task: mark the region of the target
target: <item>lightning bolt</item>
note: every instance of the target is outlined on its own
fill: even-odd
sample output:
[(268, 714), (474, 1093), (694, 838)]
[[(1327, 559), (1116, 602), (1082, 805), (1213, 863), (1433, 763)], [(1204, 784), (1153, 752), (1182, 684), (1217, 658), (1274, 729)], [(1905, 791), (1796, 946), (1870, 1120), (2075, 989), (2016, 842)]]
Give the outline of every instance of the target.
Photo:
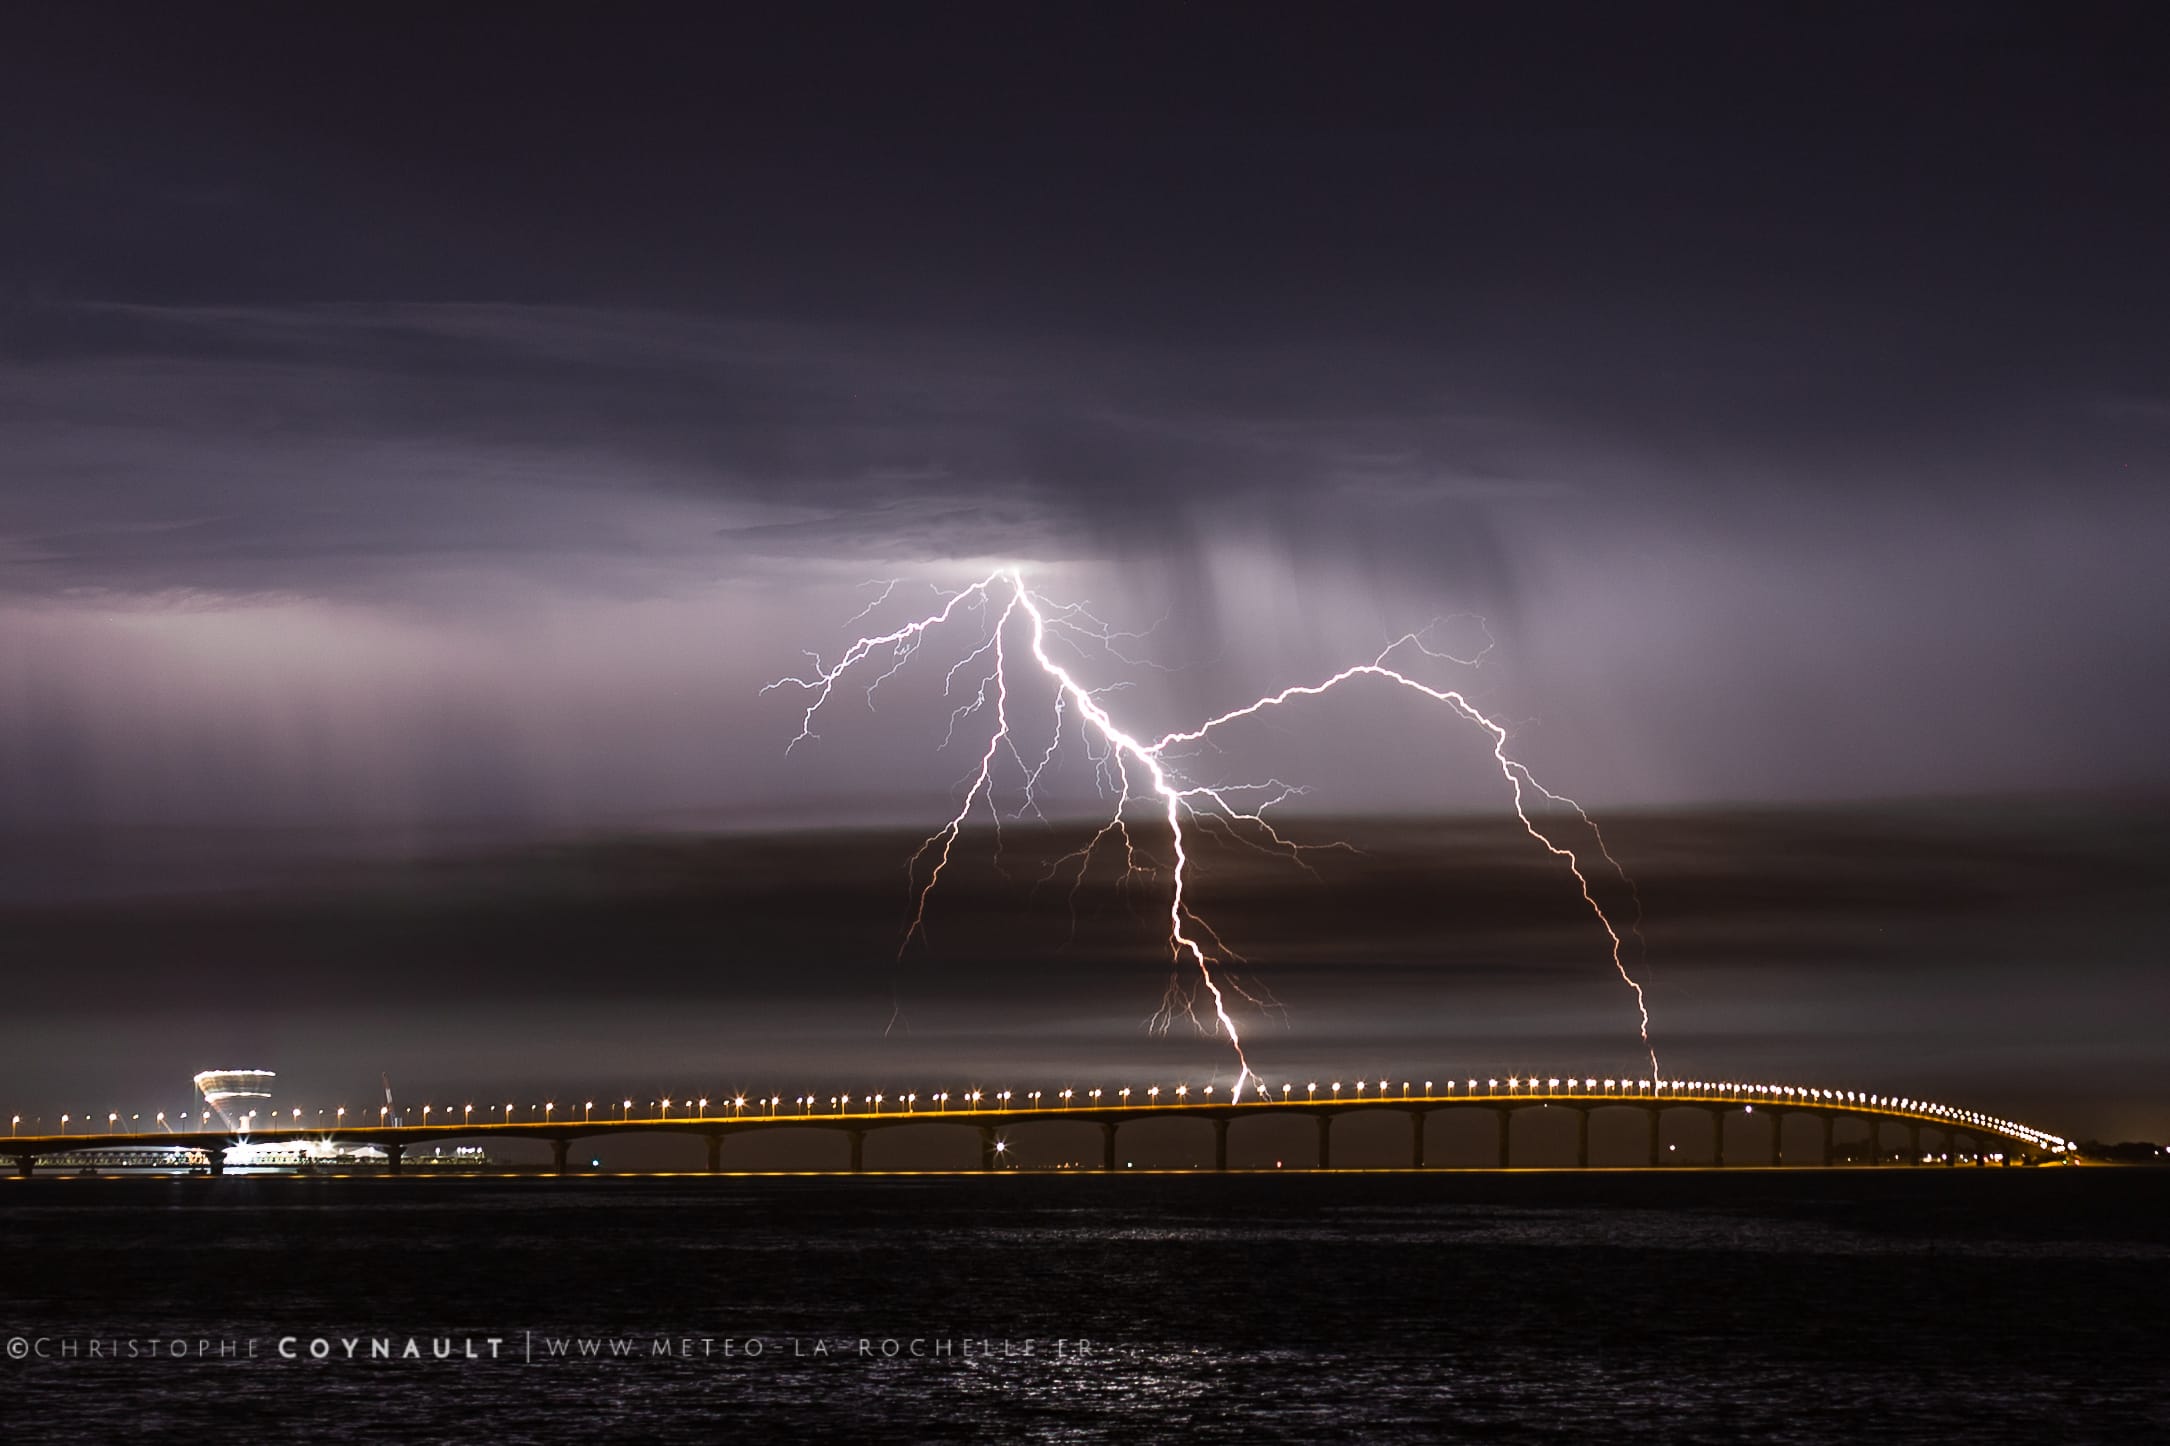
[[(1055, 863), (1055, 871), (1074, 860), (1080, 885), (1096, 853), (1112, 838), (1123, 850), (1126, 878), (1146, 873), (1127, 819), (1133, 803), (1146, 802), (1168, 827), (1172, 853), (1166, 920), (1171, 962), (1180, 970), (1186, 960), (1208, 999), (1214, 1027), (1229, 1040), (1240, 1069), (1230, 1097), (1240, 1100), (1247, 1086), (1262, 1088), (1229, 1007), (1229, 993), (1265, 1005), (1235, 983), (1223, 960), (1237, 957), (1190, 905), (1190, 821), (1217, 821), (1243, 841), (1306, 866), (1304, 852), (1329, 845), (1298, 844), (1275, 829), (1266, 813), (1303, 790), (1283, 783), (1204, 785), (1184, 778), (1170, 762), (1171, 751), (1213, 745), (1216, 731), (1365, 679), (1382, 682), (1439, 704), (1491, 736), (1490, 752), (1528, 837), (1564, 864), (1609, 943), (1611, 964), (1633, 995), (1653, 1081), (1659, 1077), (1645, 989), (1628, 969), (1622, 932), (1600, 902), (1578, 852), (1540, 828), (1530, 809), (1530, 795), (1571, 812), (1591, 836), (1598, 855), (1632, 892), (1633, 886), (1586, 810), (1572, 798), (1548, 789), (1508, 751), (1510, 732), (1458, 691), (1423, 682), (1389, 662), (1404, 653), (1475, 665), (1427, 646), (1424, 630), (1396, 637), (1374, 657), (1309, 684), (1292, 685), (1183, 729), (1148, 740), (1121, 727), (1103, 700), (1124, 685), (1088, 688), (1054, 650), (1087, 656), (1091, 644), (1123, 660), (1112, 643), (1139, 635), (1116, 632), (1080, 604), (1054, 604), (1027, 587), (1021, 569), (1005, 567), (943, 598), (934, 612), (894, 629), (856, 638), (833, 665), (810, 653), (812, 672), (774, 680), (760, 691), (796, 688), (811, 695), (787, 751), (818, 737), (814, 725), (849, 673), (886, 664), (865, 688), (867, 702), (914, 657), (928, 637), (968, 614), (981, 618), (981, 640), (944, 676), (945, 697), (976, 662), (986, 667), (971, 695), (952, 711), (945, 747), (965, 720), (990, 712), (993, 722), (955, 814), (923, 842), (908, 867), (916, 886), (913, 914), (899, 947), (900, 959), (915, 938), (925, 942), (927, 906), (972, 815), (983, 807), (991, 818), (999, 867), (1003, 814), (996, 801), (998, 771), (1006, 757), (1022, 779), (1024, 803), (1011, 817), (1038, 810), (1034, 791), (1063, 742), (1065, 722), (1073, 719), (1103, 796), (1113, 795), (1110, 815), (1083, 847)], [(1034, 762), (1020, 752), (1010, 723), (1012, 632), (1021, 630), (1033, 665), (1054, 690), (1055, 737)], [(1153, 1022), (1163, 1028), (1178, 1013), (1196, 1013), (1178, 977)], [(852, 621), (866, 618), (895, 593), (892, 583)]]

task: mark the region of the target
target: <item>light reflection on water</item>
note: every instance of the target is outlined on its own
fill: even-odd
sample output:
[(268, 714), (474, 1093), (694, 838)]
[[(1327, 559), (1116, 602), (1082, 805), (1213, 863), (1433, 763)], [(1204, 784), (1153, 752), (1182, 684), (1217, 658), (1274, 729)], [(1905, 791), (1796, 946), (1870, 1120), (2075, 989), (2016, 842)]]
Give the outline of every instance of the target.
[[(0, 1188), (0, 1330), (55, 1336), (253, 1338), (267, 1354), (278, 1335), (467, 1337), (763, 1340), (761, 1357), (405, 1361), (0, 1361), (12, 1402), (7, 1439), (290, 1435), (305, 1401), (309, 1436), (327, 1439), (645, 1440), (786, 1437), (1032, 1441), (1493, 1440), (1947, 1442), (1960, 1421), (1970, 1442), (2170, 1440), (2170, 1388), (2160, 1364), (2170, 1296), (2169, 1175), (2067, 1172), (2010, 1178), (1895, 1171), (1784, 1179), (1195, 1178), (852, 1181), (130, 1181)], [(858, 1339), (989, 1341), (995, 1354), (912, 1359), (856, 1355)]]

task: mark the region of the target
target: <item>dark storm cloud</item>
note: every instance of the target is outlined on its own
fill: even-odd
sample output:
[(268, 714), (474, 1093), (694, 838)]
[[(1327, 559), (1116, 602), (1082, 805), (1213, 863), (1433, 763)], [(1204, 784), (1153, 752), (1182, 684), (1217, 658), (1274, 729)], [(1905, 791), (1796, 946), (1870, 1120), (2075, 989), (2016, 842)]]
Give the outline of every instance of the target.
[[(1195, 697), (1241, 696), (1464, 608), (1492, 621), (1497, 701), (1597, 797), (1663, 799), (2088, 785), (2160, 777), (2165, 427), (2159, 348), (2170, 208), (2131, 144), (2170, 120), (2146, 68), (2157, 10), (1828, 9), (1810, 17), (1700, 7), (1266, 18), (1255, 13), (707, 15), (599, 33), (583, 18), (485, 9), (389, 15), (11, 14), (0, 127), (17, 224), (0, 237), (0, 638), (0, 774), (47, 813), (309, 812), (326, 794), (295, 777), (348, 755), (371, 797), (496, 814), (744, 803), (774, 783), (749, 694), (853, 606), (843, 584), (1019, 558), (1163, 631), (1166, 658), (1225, 660)], [(832, 749), (841, 794), (866, 796), (888, 754), (870, 739)], [(1352, 807), (1395, 796), (1400, 780), (1328, 778)], [(599, 668), (635, 719), (592, 720)]]
[[(726, 570), (746, 556), (924, 560), (999, 553), (1062, 558), (1181, 553), (1214, 532), (1302, 530), (1327, 549), (1353, 536), (1404, 566), (1461, 567), (1484, 589), (1509, 581), (1494, 536), (1501, 512), (1574, 532), (1647, 514), (1714, 517), (1729, 530), (1755, 533), (1848, 498), (1868, 526), (1920, 528), (1961, 497), (1994, 513), (2030, 506), (2029, 469), (1997, 427), (1943, 437), (1933, 462), (1911, 458), (1934, 430), (1897, 447), (1873, 435), (1877, 407), (1850, 407), (1816, 439), (1757, 424), (1758, 410), (1815, 410), (1795, 375), (1694, 378), (1626, 417), (1617, 402), (1531, 385), (1518, 396), (1492, 370), (1350, 344), (1212, 349), (740, 324), (693, 316), (551, 307), (416, 306), (249, 310), (44, 306), (26, 314), (7, 366), (5, 495), (16, 586), (271, 588), (387, 585), (458, 555), (576, 580), (587, 561), (674, 551), (637, 524), (708, 504), (710, 552)], [(2128, 512), (2167, 439), (2149, 403), (2071, 393), (2062, 379), (2034, 400), (2034, 448), (2051, 446), (2098, 473), (2073, 495), (2084, 511)], [(1828, 369), (1859, 381), (1860, 358), (1839, 356)], [(2010, 409), (1993, 391), (1967, 400), (1986, 413)], [(2123, 448), (2127, 460), (2105, 472), (2092, 454)]]
[(503, 306), (334, 307), (240, 310), (97, 306), (32, 310), (8, 372), (6, 479), (16, 583), (49, 589), (381, 587), (459, 555), (578, 578), (583, 564), (668, 549), (627, 522), (708, 504), (714, 519), (706, 537), (677, 539), (726, 569), (763, 557), (894, 561), (995, 554), (1047, 558), (1181, 552), (1207, 527), (1266, 523), (1293, 496), (1340, 508), (1460, 508), (1470, 533), (1484, 531), (1476, 503), (1557, 495), (1567, 484), (1526, 470), (1538, 425), (1501, 415), (1430, 415), (1391, 385), (1360, 396), (1348, 370), (1382, 368), (1360, 356), (1320, 391), (1319, 362), (1265, 352), (1172, 355), (1056, 341), (1001, 347), (984, 340), (715, 321), (660, 313)]
[[(2064, 26), (2012, 9), (1831, 11), (1812, 23), (1576, 8), (1557, 26), (1462, 14), (1400, 33), (1387, 16), (1266, 26), (1175, 15), (1126, 40), (1124, 26), (939, 14), (662, 27), (597, 48), (583, 24), (434, 16), (430, 47), (404, 45), (398, 27), (324, 17), (307, 40), (289, 24), (17, 21), (23, 215), (4, 258), (23, 295), (127, 301), (170, 311), (16, 313), (23, 405), (48, 418), (86, 403), (145, 417), (144, 453), (79, 455), (45, 438), (44, 475), (124, 525), (147, 507), (159, 415), (188, 417), (203, 472), (260, 474), (282, 443), (331, 432), (338, 487), (358, 492), (353, 513), (273, 511), (212, 556), (276, 567), (282, 547), (340, 570), (445, 548), (568, 550), (488, 482), (660, 485), (787, 501), (809, 514), (748, 535), (768, 546), (943, 557), (986, 544), (1097, 553), (1154, 544), (1239, 514), (1306, 531), (1389, 498), (1523, 498), (1530, 487), (1784, 527), (1789, 499), (2008, 503), (2032, 471), (2088, 498), (2142, 490), (2164, 447), (2142, 417), (2102, 427), (2102, 398), (2151, 395), (2165, 205), (2120, 143), (2163, 119), (2160, 95), (2132, 65), (2149, 34), (2144, 12), (2109, 8)], [(1394, 518), (1368, 546), (1470, 530), (1473, 509), (1442, 506)], [(475, 510), (415, 500), (479, 473)]]

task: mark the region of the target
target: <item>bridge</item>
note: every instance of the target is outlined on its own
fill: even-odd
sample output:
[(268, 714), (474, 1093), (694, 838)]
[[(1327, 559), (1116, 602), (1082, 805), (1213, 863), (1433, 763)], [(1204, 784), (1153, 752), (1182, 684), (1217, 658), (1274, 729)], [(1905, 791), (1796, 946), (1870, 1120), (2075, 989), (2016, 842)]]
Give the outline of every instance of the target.
[(1958, 1158), (1963, 1138), (1976, 1158), (2026, 1165), (2072, 1156), (2073, 1141), (1980, 1111), (1904, 1096), (1774, 1083), (1546, 1077), (1389, 1084), (1298, 1088), (1293, 1083), (1238, 1099), (1190, 1089), (1015, 1091), (821, 1097), (730, 1099), (712, 1113), (707, 1099), (685, 1101), (675, 1117), (669, 1099), (650, 1115), (593, 1118), (593, 1102), (561, 1119), (552, 1103), (539, 1120), (473, 1118), (473, 1106), (440, 1123), (396, 1122), (346, 1124), (344, 1108), (332, 1129), (277, 1119), (243, 1132), (165, 1127), (70, 1134), (11, 1135), (0, 1148), (21, 1176), (31, 1175), (42, 1157), (77, 1159), (148, 1148), (200, 1152), (211, 1174), (222, 1173), (230, 1149), (328, 1141), (383, 1150), (387, 1172), (397, 1174), (408, 1151), (462, 1139), (505, 1138), (548, 1142), (556, 1173), (566, 1173), (574, 1140), (634, 1134), (684, 1135), (705, 1139), (709, 1172), (721, 1171), (724, 1143), (731, 1136), (790, 1130), (827, 1130), (846, 1138), (850, 1172), (863, 1171), (865, 1137), (878, 1130), (943, 1124), (978, 1131), (981, 1169), (996, 1169), (1008, 1147), (1003, 1134), (1057, 1121), (1097, 1124), (1101, 1135), (1101, 1171), (1117, 1169), (1117, 1135), (1124, 1126), (1147, 1120), (1192, 1120), (1213, 1133), (1215, 1170), (1227, 1171), (1229, 1133), (1238, 1123), (1262, 1117), (1307, 1117), (1316, 1121), (1316, 1170), (1332, 1169), (1332, 1127), (1349, 1114), (1384, 1111), (1407, 1116), (1410, 1169), (1425, 1169), (1426, 1121), (1446, 1111), (1488, 1111), (1494, 1120), (1494, 1169), (1511, 1167), (1512, 1115), (1530, 1109), (1566, 1110), (1576, 1117), (1576, 1165), (1590, 1167), (1590, 1117), (1601, 1110), (1637, 1111), (1646, 1119), (1647, 1165), (1660, 1166), (1659, 1121), (1670, 1111), (1696, 1111), (1708, 1116), (1713, 1165), (1727, 1166), (1724, 1121), (1735, 1111), (1769, 1120), (1768, 1147), (1756, 1163), (1782, 1165), (1781, 1126), (1786, 1116), (1810, 1116), (1821, 1125), (1816, 1165), (1835, 1165), (1837, 1127), (1860, 1132), (1869, 1163), (1886, 1163), (1891, 1133), (1903, 1133), (1902, 1160), (1922, 1163), (1924, 1134), (1943, 1138), (1947, 1162)]

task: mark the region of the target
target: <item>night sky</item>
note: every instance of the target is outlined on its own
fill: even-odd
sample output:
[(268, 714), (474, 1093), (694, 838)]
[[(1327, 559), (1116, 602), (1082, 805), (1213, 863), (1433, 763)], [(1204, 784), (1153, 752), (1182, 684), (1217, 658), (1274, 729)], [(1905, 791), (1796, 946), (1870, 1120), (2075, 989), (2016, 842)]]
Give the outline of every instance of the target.
[[(1219, 1042), (1144, 1034), (1166, 961), (1096, 888), (1083, 943), (978, 859), (907, 976), (913, 1032), (885, 1038), (909, 848), (946, 814), (969, 750), (944, 748), (939, 669), (785, 755), (798, 715), (761, 683), (840, 650), (874, 579), (915, 600), (1016, 562), (1050, 595), (1088, 600), (1158, 668), (1092, 661), (1127, 717), (1156, 732), (1358, 659), (1435, 617), (1494, 648), (1455, 682), (1511, 726), (1519, 757), (1618, 826), (1623, 863), (1645, 884), (1655, 1020), (1687, 1073), (1755, 1070), (1965, 1097), (2075, 1134), (2170, 1133), (2160, 1106), (2169, 576), (2170, 248), (2168, 13), (2160, 5), (725, 7), (574, 12), (534, 6), (9, 7), (0, 28), (0, 944), (16, 978), (0, 1106), (167, 1104), (199, 1067), (272, 1064), (307, 1098), (363, 1099), (386, 1070), (426, 1092), (663, 1087), (774, 1076), (1136, 1067), (1204, 1081), (1229, 1064)], [(1374, 865), (1291, 886), (1223, 860), (1221, 911), (1288, 1012), (1261, 1030), (1291, 1070), (1361, 1053), (1401, 1072), (1444, 1053), (1492, 1067), (1632, 1067), (1634, 1031), (1581, 903), (1508, 831), (1482, 739), (1400, 699), (1339, 699), (1231, 742), (1229, 775), (1301, 781), (1303, 825), (1365, 842)], [(1093, 806), (1081, 774), (1047, 803), (1057, 820)]]

